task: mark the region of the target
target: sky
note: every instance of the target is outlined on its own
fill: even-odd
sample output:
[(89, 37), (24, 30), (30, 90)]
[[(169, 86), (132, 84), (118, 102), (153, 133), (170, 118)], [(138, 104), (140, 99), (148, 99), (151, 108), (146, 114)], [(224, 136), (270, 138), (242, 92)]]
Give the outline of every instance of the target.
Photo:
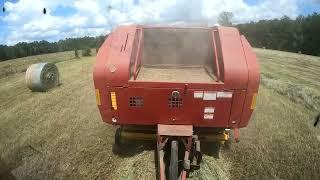
[[(0, 0), (0, 8), (5, 8), (5, 12), (0, 11), (0, 44), (13, 45), (19, 42), (29, 42), (42, 40), (46, 40), (51, 42), (66, 38), (105, 35), (121, 24), (190, 24), (210, 26), (216, 24), (218, 15), (223, 11), (229, 11), (234, 13), (233, 23), (242, 23), (264, 19), (270, 19), (279, 18), (286, 15), (293, 19), (299, 15), (307, 15), (316, 12), (320, 13), (320, 0)], [(43, 14), (43, 8), (46, 8), (47, 13)]]

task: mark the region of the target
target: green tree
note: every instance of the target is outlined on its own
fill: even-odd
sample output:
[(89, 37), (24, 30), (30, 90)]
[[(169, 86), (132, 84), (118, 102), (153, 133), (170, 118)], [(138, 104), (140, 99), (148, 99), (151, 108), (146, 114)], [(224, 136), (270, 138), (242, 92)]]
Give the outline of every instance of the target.
[(279, 19), (267, 20), (262, 20), (257, 22), (253, 22), (242, 24), (238, 24), (237, 27), (239, 28), (240, 32), (244, 34), (253, 46), (258, 47), (263, 47), (285, 51), (296, 52), (300, 52), (305, 54), (316, 55), (320, 56), (320, 36), (317, 35), (320, 31), (320, 14), (316, 13), (306, 16), (298, 16), (295, 20), (291, 19), (287, 16), (283, 16), (283, 17)]
[(78, 49), (76, 47), (74, 51), (75, 54), (75, 58), (81, 58), (79, 56)]
[(220, 25), (227, 26), (232, 26), (232, 20), (234, 16), (235, 15), (231, 12), (224, 11), (220, 13), (218, 17), (218, 22)]
[(0, 61), (4, 61), (6, 60), (15, 58), (28, 56), (33, 55), (37, 55), (47, 53), (51, 53), (65, 51), (73, 51), (76, 49), (84, 49), (99, 48), (105, 40), (106, 36), (99, 36), (97, 37), (92, 37), (72, 38), (68, 38), (64, 40), (60, 40), (57, 42), (40, 41), (36, 41), (29, 43), (24, 42), (11, 46), (0, 45)]
[(89, 48), (85, 48), (87, 49), (83, 49), (82, 52), (82, 56), (91, 56), (91, 49)]

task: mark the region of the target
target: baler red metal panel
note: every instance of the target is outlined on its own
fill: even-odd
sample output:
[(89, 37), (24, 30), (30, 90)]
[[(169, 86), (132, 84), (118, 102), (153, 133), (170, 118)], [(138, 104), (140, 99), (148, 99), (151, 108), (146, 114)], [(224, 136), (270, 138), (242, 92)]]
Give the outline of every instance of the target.
[(220, 43), (223, 60), (223, 80), (225, 85), (224, 89), (247, 89), (248, 76), (247, 67), (242, 45), (239, 32), (236, 28), (230, 27), (225, 27), (219, 26), (221, 27), (217, 27), (220, 39)]
[[(116, 88), (119, 117), (117, 124), (136, 124), (145, 125), (168, 124), (187, 124), (202, 127), (228, 127), (229, 114), (225, 110), (231, 108), (231, 98), (223, 98), (215, 100), (211, 100), (195, 99), (193, 96), (194, 91), (204, 91), (201, 89), (189, 89), (186, 91), (183, 89), (155, 88)], [(182, 106), (180, 107), (170, 108), (168, 104), (168, 99), (173, 90), (177, 90), (182, 96)], [(143, 98), (143, 107), (129, 107), (129, 101), (130, 97), (139, 97)], [(204, 107), (215, 107), (214, 119), (204, 119)]]
[(136, 40), (138, 42), (137, 47), (136, 53), (134, 57), (135, 59), (133, 66), (132, 64), (133, 70), (133, 74), (134, 80), (135, 80), (140, 69), (141, 65), (142, 54), (141, 51), (143, 49), (144, 45), (143, 41), (144, 41), (143, 29), (141, 28), (140, 27), (137, 31), (137, 35)]
[(127, 83), (130, 77), (130, 71), (129, 69), (135, 35), (136, 30), (136, 26), (120, 26), (116, 31), (112, 33), (111, 38), (111, 43), (109, 47), (110, 51), (108, 52), (107, 56), (98, 56), (97, 59), (101, 58), (105, 63), (104, 67), (99, 67), (105, 69), (106, 82), (110, 83), (113, 86), (121, 86)]
[(243, 110), (243, 107), (246, 95), (246, 90), (235, 90), (234, 92), (233, 90), (232, 105), (230, 115), (229, 126), (232, 128), (236, 128), (240, 122)]
[(97, 59), (94, 67), (93, 74), (94, 85), (96, 89), (98, 89), (100, 96), (100, 105), (98, 105), (99, 110), (102, 118), (104, 122), (109, 123), (111, 123), (112, 114), (111, 111), (110, 103), (110, 99), (108, 96), (109, 91), (104, 71), (105, 71), (104, 67), (106, 62), (105, 59), (110, 51), (109, 47), (111, 43), (110, 36), (105, 40), (105, 41), (102, 46), (101, 46), (97, 55)]
[(129, 64), (131, 53), (133, 46), (134, 35), (136, 28), (135, 26), (130, 26), (128, 27), (121, 27), (116, 31), (110, 35), (100, 48), (96, 59), (97, 59), (94, 67), (93, 76), (95, 88), (99, 90), (100, 98), (101, 105), (98, 105), (101, 115), (104, 121), (108, 123), (112, 123), (111, 118), (115, 116), (117, 112), (111, 110), (110, 93), (110, 89), (115, 85), (123, 85), (123, 83), (126, 83), (129, 77)]
[(112, 115), (113, 113), (110, 107), (106, 106), (99, 106), (99, 110), (103, 121), (110, 124), (112, 123)]
[(185, 89), (187, 86), (187, 89), (195, 89), (212, 90), (219, 90), (223, 89), (224, 85), (224, 84), (220, 82), (210, 83), (184, 83), (166, 82), (155, 82), (139, 81), (135, 81), (129, 80), (128, 82), (128, 86), (131, 87), (135, 87), (154, 88), (173, 88), (171, 89), (177, 88), (181, 88)]
[(247, 40), (244, 36), (241, 36), (241, 38), (246, 59), (248, 68), (248, 75), (249, 73), (247, 92), (246, 97), (243, 108), (243, 111), (240, 124), (239, 123), (239, 127), (243, 127), (247, 126), (248, 123), (251, 115), (253, 111), (253, 109), (251, 109), (251, 105), (254, 94), (258, 92), (259, 85), (260, 79), (259, 70), (259, 66), (257, 61), (256, 56), (252, 49), (252, 48)]
[[(184, 113), (179, 113), (182, 109), (176, 111), (169, 109), (168, 104), (168, 100), (169, 96), (167, 95), (171, 94), (172, 89), (158, 88), (153, 88), (149, 89), (143, 88), (121, 88), (123, 89), (117, 88), (120, 89), (116, 92), (119, 92), (117, 96), (118, 97), (118, 110), (120, 113), (120, 118), (118, 122), (120, 124), (134, 124), (153, 125), (161, 123), (164, 124), (183, 124), (189, 121), (187, 119), (183, 119), (180, 115)], [(129, 107), (129, 97), (143, 97), (143, 107)], [(171, 120), (175, 117), (175, 121)], [(180, 91), (182, 90), (176, 89)], [(177, 113), (177, 115), (174, 114)]]
[(100, 47), (94, 67), (93, 73), (93, 77), (95, 88), (99, 90), (100, 94), (100, 98), (101, 106), (99, 106), (99, 108), (102, 107), (109, 108), (110, 104), (107, 102), (109, 102), (109, 98), (107, 98), (106, 94), (108, 91), (107, 87), (109, 83), (106, 81), (105, 70), (106, 62), (105, 60), (108, 56), (109, 51), (110, 51), (109, 47), (111, 43), (111, 37), (109, 36), (105, 41), (101, 47)]
[[(196, 121), (194, 125), (200, 127), (228, 127), (229, 125), (230, 112), (231, 106), (232, 98), (218, 98), (218, 96), (216, 100), (203, 100), (191, 101), (188, 112), (190, 114), (196, 119)], [(212, 107), (216, 110), (214, 110), (214, 115), (213, 119), (204, 119), (204, 109), (207, 107)]]
[[(138, 67), (141, 61), (141, 54), (137, 47), (139, 38), (143, 40), (143, 27), (133, 26), (122, 26), (112, 33), (104, 43), (98, 52), (97, 59), (94, 69), (94, 82), (95, 86), (100, 92), (101, 104), (99, 108), (103, 120), (108, 123), (112, 123), (111, 118), (115, 116), (118, 120), (116, 124), (129, 124), (144, 125), (167, 124), (184, 124), (202, 127), (219, 127), (230, 128), (243, 127), (247, 125), (252, 112), (250, 108), (253, 94), (258, 91), (259, 79), (259, 71), (255, 56), (249, 44), (244, 37), (240, 37), (238, 30), (234, 28), (224, 27), (213, 28), (212, 31), (218, 35), (213, 38), (216, 44), (217, 51), (216, 55), (220, 57), (219, 69), (221, 77), (221, 81), (209, 83), (180, 83), (158, 82), (150, 82), (130, 80), (130, 73), (133, 73), (129, 65), (137, 61)], [(218, 98), (215, 100), (206, 101), (193, 98), (193, 92), (196, 91), (214, 91), (219, 92), (227, 90), (234, 93), (232, 98)], [(170, 109), (168, 106), (168, 99), (173, 90), (178, 90), (182, 96), (184, 105), (180, 108)], [(143, 97), (144, 103), (143, 108), (133, 107), (129, 107), (129, 97), (139, 96)], [(204, 120), (204, 107), (215, 107), (214, 119), (210, 120)], [(116, 92), (118, 109), (112, 111), (110, 99), (110, 91)], [(140, 41), (140, 48), (144, 48)], [(232, 121), (237, 121), (233, 125)]]

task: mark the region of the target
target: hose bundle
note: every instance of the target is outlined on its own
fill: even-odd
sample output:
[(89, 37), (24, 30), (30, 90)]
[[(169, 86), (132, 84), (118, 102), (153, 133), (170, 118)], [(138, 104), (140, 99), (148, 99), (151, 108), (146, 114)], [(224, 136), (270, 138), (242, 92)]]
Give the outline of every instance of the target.
[(56, 86), (59, 84), (59, 73), (58, 69), (56, 65), (51, 63), (40, 63), (36, 64), (33, 64), (29, 66), (26, 72), (26, 78), (25, 76), (27, 87), (33, 91), (47, 91), (47, 90)]

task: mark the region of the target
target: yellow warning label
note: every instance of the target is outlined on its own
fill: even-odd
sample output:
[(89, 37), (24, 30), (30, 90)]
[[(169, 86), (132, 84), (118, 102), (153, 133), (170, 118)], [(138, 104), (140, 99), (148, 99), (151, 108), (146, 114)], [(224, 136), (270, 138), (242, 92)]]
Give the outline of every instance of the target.
[(110, 92), (111, 104), (114, 110), (117, 110), (116, 94), (115, 92)]
[(99, 89), (95, 89), (96, 97), (96, 101), (97, 105), (101, 105), (100, 94)]
[(251, 106), (251, 110), (255, 109), (256, 103), (257, 93), (254, 93), (253, 96)]

